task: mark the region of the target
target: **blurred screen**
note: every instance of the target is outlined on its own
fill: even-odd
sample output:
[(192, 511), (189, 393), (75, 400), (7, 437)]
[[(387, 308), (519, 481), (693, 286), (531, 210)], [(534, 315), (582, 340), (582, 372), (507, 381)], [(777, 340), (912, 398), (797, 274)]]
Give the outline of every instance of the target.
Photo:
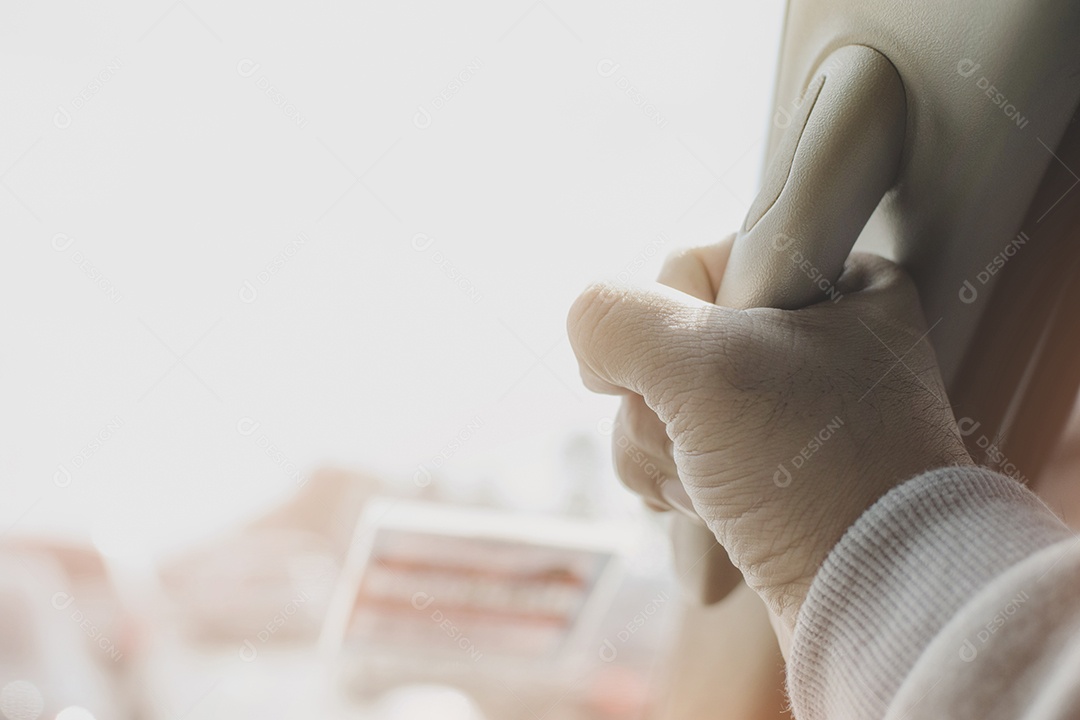
[[(170, 4), (118, 2), (7, 6), (0, 28), (8, 105), (0, 148), (0, 208), (9, 240), (0, 273), (3, 339), (0, 541), (6, 568), (0, 708), (8, 717), (221, 717), (239, 711), (284, 718), (362, 710), (366, 717), (405, 717), (437, 704), (451, 717), (510, 717), (552, 704), (551, 718), (645, 712), (655, 701), (675, 594), (664, 527), (613, 477), (609, 444), (616, 401), (584, 390), (564, 332), (565, 313), (580, 289), (597, 278), (650, 283), (668, 252), (716, 240), (738, 226), (755, 190), (766, 137), (784, 4), (557, 3), (211, 4), (186, 0)], [(560, 545), (519, 534), (477, 536), (463, 515), (439, 533), (400, 529), (364, 513), (375, 498), (496, 514), (522, 527), (546, 523), (615, 524), (628, 539), (619, 549)], [(518, 695), (468, 685), (488, 672), (413, 673), (414, 691), (398, 692), (387, 648), (429, 659), (436, 640), (453, 649), (465, 637)], [(575, 662), (520, 680), (500, 658), (551, 659), (573, 640)], [(340, 697), (344, 651), (360, 647), (368, 684)], [(350, 613), (333, 652), (323, 652), (335, 602), (351, 594)], [(377, 528), (358, 587), (346, 590), (364, 528)], [(416, 610), (413, 594), (459, 599)]]

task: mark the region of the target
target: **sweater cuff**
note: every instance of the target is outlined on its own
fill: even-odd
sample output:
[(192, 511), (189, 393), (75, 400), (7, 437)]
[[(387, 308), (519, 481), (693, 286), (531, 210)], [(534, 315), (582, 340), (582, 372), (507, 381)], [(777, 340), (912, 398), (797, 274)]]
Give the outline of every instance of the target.
[(860, 517), (832, 550), (815, 577), (797, 619), (788, 666), (788, 689), (795, 717), (805, 720), (824, 718), (880, 718), (925, 647), (968, 600), (1003, 571), (1042, 548), (1070, 536), (1069, 530), (1035, 495), (1011, 478), (977, 467), (949, 467), (925, 473), (891, 490)]

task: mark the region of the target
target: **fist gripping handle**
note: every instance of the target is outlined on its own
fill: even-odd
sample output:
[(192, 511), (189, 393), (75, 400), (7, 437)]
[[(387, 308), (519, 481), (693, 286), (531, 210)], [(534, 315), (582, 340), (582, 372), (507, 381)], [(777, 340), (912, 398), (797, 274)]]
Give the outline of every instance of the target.
[[(906, 99), (903, 84), (894, 66), (884, 55), (866, 46), (843, 46), (829, 57), (809, 84), (765, 174), (761, 188), (734, 243), (716, 301), (720, 305), (739, 308), (765, 307), (795, 309), (827, 300), (840, 300), (835, 285), (854, 243), (881, 200), (896, 182), (904, 144), (906, 123)], [(672, 529), (676, 568), (689, 595), (708, 605), (721, 601), (742, 579), (704, 524), (679, 514)]]

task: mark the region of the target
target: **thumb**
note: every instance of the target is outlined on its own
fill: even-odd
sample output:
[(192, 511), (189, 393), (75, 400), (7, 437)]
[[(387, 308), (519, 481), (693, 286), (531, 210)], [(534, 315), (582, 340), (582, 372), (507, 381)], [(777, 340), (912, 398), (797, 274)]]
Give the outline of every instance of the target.
[(642, 395), (654, 410), (665, 387), (670, 387), (671, 380), (713, 355), (724, 342), (725, 329), (732, 329), (745, 322), (741, 313), (714, 305), (668, 287), (657, 284), (646, 290), (599, 283), (588, 287), (574, 303), (568, 315), (568, 334), (587, 386), (593, 388), (610, 386)]

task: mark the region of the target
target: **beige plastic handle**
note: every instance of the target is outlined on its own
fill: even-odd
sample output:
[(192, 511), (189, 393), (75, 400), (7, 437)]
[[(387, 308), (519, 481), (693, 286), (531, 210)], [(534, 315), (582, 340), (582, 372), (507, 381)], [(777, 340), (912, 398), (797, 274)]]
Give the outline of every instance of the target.
[[(797, 108), (778, 111), (778, 118), (791, 119), (734, 245), (716, 301), (720, 305), (739, 308), (764, 307), (795, 309), (827, 300), (840, 300), (835, 284), (856, 240), (883, 197), (895, 184), (904, 147), (907, 109), (903, 83), (892, 64), (881, 53), (864, 46), (846, 46), (832, 53), (809, 84)], [(735, 587), (741, 577), (722, 551), (711, 551), (716, 541), (706, 526), (687, 517), (677, 517), (673, 534), (676, 567), (688, 593), (706, 605), (720, 601)]]

